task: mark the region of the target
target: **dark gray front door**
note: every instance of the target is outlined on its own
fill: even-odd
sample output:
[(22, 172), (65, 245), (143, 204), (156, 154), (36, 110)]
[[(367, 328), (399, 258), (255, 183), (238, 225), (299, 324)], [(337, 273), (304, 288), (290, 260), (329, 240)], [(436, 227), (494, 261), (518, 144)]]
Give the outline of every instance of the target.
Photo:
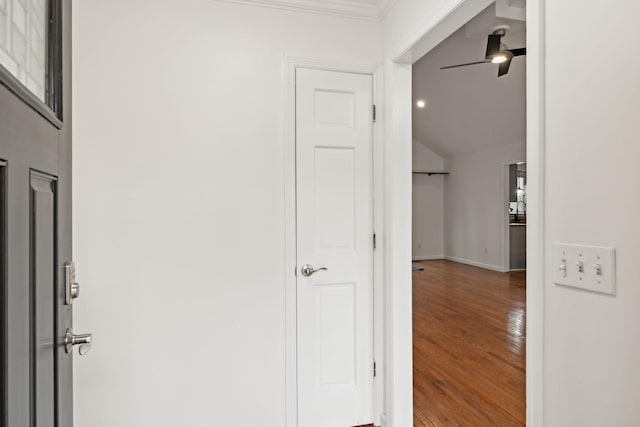
[[(1, 427), (70, 427), (72, 423), (72, 355), (66, 353), (63, 343), (66, 329), (71, 327), (72, 315), (71, 306), (65, 304), (65, 263), (71, 260), (71, 198), (70, 11), (70, 0), (46, 2), (48, 41), (46, 100), (39, 99), (23, 86), (21, 81), (4, 67), (0, 69), (0, 280), (1, 335), (0, 348), (2, 356), (1, 376), (0, 423)], [(36, 2), (21, 2), (13, 7), (35, 7)]]

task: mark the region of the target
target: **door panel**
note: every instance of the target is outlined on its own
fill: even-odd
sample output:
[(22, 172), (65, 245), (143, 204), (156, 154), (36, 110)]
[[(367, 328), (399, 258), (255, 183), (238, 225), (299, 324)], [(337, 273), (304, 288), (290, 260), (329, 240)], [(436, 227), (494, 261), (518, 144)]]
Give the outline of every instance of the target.
[(355, 191), (355, 154), (353, 149), (322, 147), (316, 147), (314, 168), (316, 173), (315, 179), (316, 191), (316, 197), (317, 251), (328, 252), (339, 250), (350, 251), (355, 250), (356, 226), (354, 199)]
[[(6, 398), (4, 412), (8, 426), (53, 426), (53, 400), (47, 401), (44, 396), (52, 398), (55, 394), (51, 388), (56, 379), (51, 363), (60, 347), (56, 349), (51, 335), (56, 325), (55, 317), (56, 307), (60, 302), (55, 294), (58, 281), (55, 254), (58, 249), (56, 206), (51, 179), (58, 174), (58, 130), (4, 87), (0, 86), (0, 158), (6, 160), (6, 215), (3, 219), (3, 226), (6, 231), (6, 249), (2, 255), (6, 267), (5, 300), (2, 309), (6, 324), (5, 368), (7, 373), (5, 387)], [(39, 347), (42, 342), (47, 343), (46, 349)], [(40, 414), (41, 420), (37, 422), (36, 414)], [(47, 171), (45, 175), (34, 170)]]
[[(0, 215), (0, 233), (2, 248), (0, 259), (2, 289), (0, 303), (2, 325), (2, 373), (0, 385), (3, 397), (0, 401), (0, 427), (72, 427), (72, 356), (66, 353), (63, 344), (66, 328), (71, 326), (71, 307), (64, 304), (64, 263), (71, 260), (71, 196), (70, 45), (70, 0), (52, 0), (51, 4), (61, 6), (65, 30), (63, 36), (65, 51), (62, 63), (65, 86), (63, 91), (64, 125), (60, 121), (62, 114), (56, 115), (43, 104), (34, 105), (32, 97), (16, 88), (16, 82), (7, 78), (7, 72), (0, 72), (0, 173), (2, 211)], [(61, 87), (54, 85), (47, 89), (58, 91)]]
[(53, 426), (55, 409), (55, 351), (56, 333), (55, 329), (56, 247), (56, 219), (55, 178), (31, 170), (31, 214), (30, 229), (32, 254), (31, 265), (31, 290), (30, 295), (32, 335), (31, 349), (32, 353), (32, 395), (35, 421), (35, 425)]
[(7, 315), (6, 311), (7, 291), (7, 228), (6, 213), (7, 215), (6, 186), (6, 162), (0, 158), (0, 260), (0, 358), (1, 362), (0, 367), (0, 426), (7, 426), (6, 406), (7, 398), (6, 388), (7, 382), (7, 354), (6, 350), (7, 336)]
[(343, 284), (324, 284), (315, 286), (317, 307), (315, 322), (318, 328), (317, 343), (318, 353), (316, 357), (319, 369), (317, 383), (321, 386), (343, 386), (352, 387), (356, 386), (356, 345), (357, 345), (354, 314), (358, 311), (355, 302), (355, 283), (345, 283)]
[[(297, 190), (297, 230), (298, 394), (299, 425), (305, 427), (344, 427), (372, 423), (373, 351), (372, 322), (372, 76), (305, 69), (298, 69), (296, 76), (296, 168)], [(328, 268), (305, 277), (300, 272), (303, 264)]]

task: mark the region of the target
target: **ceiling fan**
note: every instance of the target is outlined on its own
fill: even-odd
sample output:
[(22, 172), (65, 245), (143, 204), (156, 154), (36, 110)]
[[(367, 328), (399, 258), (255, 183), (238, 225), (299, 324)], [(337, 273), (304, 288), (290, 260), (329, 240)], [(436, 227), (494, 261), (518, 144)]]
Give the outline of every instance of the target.
[(506, 32), (509, 28), (506, 24), (495, 28), (493, 32), (488, 37), (485, 59), (481, 61), (442, 67), (441, 69), (446, 69), (485, 63), (491, 63), (498, 64), (498, 77), (499, 77), (508, 73), (513, 57), (526, 55), (526, 48), (508, 49), (506, 45), (502, 43), (501, 39), (505, 36)]

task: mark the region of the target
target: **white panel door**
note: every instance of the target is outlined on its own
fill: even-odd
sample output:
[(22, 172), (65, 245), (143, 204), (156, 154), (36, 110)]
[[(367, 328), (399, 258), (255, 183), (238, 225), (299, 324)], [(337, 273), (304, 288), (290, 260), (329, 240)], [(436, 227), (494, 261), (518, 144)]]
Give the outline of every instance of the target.
[[(372, 76), (306, 69), (298, 69), (296, 73), (296, 165), (297, 187), (297, 301), (298, 427), (347, 427), (372, 423), (373, 382), (372, 239)], [(316, 268), (328, 268), (306, 276), (301, 272), (304, 264)]]

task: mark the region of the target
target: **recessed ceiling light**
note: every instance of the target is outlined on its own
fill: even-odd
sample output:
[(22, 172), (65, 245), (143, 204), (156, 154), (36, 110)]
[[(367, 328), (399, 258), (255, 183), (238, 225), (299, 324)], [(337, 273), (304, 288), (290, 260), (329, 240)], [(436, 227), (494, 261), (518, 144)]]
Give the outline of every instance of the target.
[(424, 108), (426, 106), (426, 102), (423, 100), (421, 99), (417, 101), (416, 104), (418, 108)]

